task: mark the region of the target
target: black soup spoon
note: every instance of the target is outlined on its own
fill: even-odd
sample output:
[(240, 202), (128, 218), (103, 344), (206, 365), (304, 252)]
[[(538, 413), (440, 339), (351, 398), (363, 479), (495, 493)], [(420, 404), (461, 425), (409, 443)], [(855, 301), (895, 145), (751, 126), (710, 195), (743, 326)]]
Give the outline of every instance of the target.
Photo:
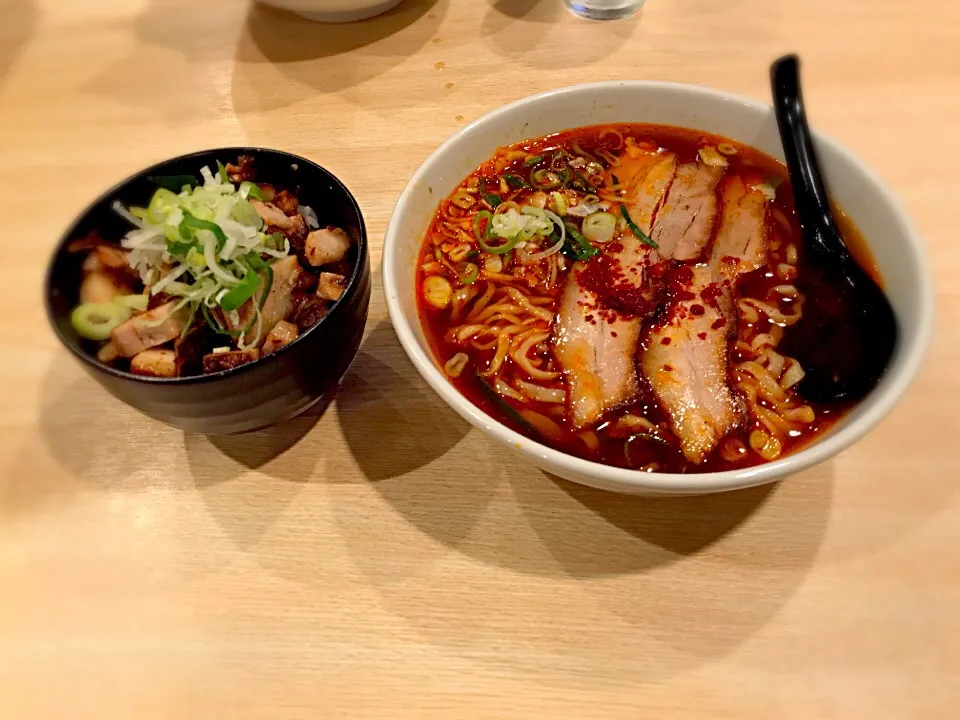
[(799, 77), (799, 58), (790, 54), (775, 61), (770, 69), (775, 111), (802, 232), (803, 250), (797, 286), (805, 296), (802, 319), (785, 334), (781, 348), (800, 362), (806, 374), (797, 389), (805, 399), (819, 403), (850, 402), (862, 398), (878, 384), (889, 363), (897, 342), (897, 322), (889, 301), (880, 287), (854, 260), (837, 229), (807, 123)]

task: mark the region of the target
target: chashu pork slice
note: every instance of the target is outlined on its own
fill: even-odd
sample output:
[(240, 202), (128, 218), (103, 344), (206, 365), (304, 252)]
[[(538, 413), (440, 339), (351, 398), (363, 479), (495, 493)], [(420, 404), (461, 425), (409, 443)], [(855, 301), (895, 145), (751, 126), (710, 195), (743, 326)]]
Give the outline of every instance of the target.
[(651, 330), (639, 364), (669, 417), (685, 456), (692, 462), (700, 463), (743, 418), (742, 406), (726, 381), (729, 358), (728, 337), (734, 332), (737, 322), (734, 300), (734, 286), (738, 275), (758, 269), (766, 263), (766, 236), (765, 225), (767, 202), (762, 193), (746, 186), (738, 175), (724, 180), (720, 195), (720, 219), (708, 264), (678, 270), (675, 277), (683, 278), (688, 273), (686, 286), (668, 308), (667, 321)]
[(671, 301), (666, 321), (652, 328), (640, 359), (642, 370), (670, 420), (673, 431), (680, 441), (683, 454), (691, 463), (702, 463), (725, 435), (738, 426), (744, 417), (740, 401), (728, 385), (728, 342), (729, 322), (710, 299), (712, 295), (703, 291), (714, 284), (711, 269), (705, 265), (679, 269), (677, 275), (686, 274), (686, 292), (681, 291), (682, 298)]
[[(581, 262), (573, 266), (563, 293), (553, 338), (555, 356), (563, 369), (569, 388), (569, 414), (576, 429), (587, 427), (597, 422), (607, 412), (634, 399), (639, 390), (635, 364), (643, 308), (636, 307), (627, 315), (602, 305), (594, 293), (582, 286), (579, 277), (586, 264)], [(623, 200), (632, 220), (648, 235), (656, 212), (676, 172), (676, 156), (672, 153), (660, 153), (644, 150), (629, 144), (614, 172), (625, 191)], [(605, 257), (588, 261), (604, 264), (612, 284), (625, 289), (632, 296), (645, 296), (638, 304), (652, 306), (653, 293), (647, 269), (660, 260), (655, 250), (643, 242), (628, 229), (604, 249)], [(621, 215), (618, 206), (614, 214)]]
[(731, 176), (724, 182), (720, 196), (721, 218), (709, 261), (715, 280), (735, 280), (738, 275), (758, 269), (766, 264), (766, 218), (767, 200), (761, 192), (745, 185), (740, 176)]
[[(656, 214), (660, 208), (677, 171), (676, 154), (645, 151), (629, 144), (618, 165), (610, 170), (611, 175), (616, 174), (625, 188), (623, 203), (632, 221), (649, 237), (652, 231)], [(638, 282), (645, 282), (645, 268), (658, 263), (662, 257), (655, 248), (644, 242), (629, 228), (624, 228), (615, 245), (622, 248), (618, 253), (618, 259), (625, 273), (636, 275)], [(618, 206), (611, 210), (619, 219), (622, 215), (622, 209)]]
[(684, 261), (697, 259), (709, 243), (714, 227), (718, 209), (717, 186), (725, 171), (723, 167), (715, 167), (699, 162), (681, 164), (677, 169), (675, 178), (656, 218), (651, 237), (659, 246), (659, 255)]
[(576, 429), (582, 429), (595, 423), (607, 412), (634, 399), (639, 389), (634, 360), (639, 337), (640, 318), (623, 319), (599, 307), (595, 295), (581, 286), (577, 278), (585, 263), (576, 263), (570, 272), (562, 297), (553, 336), (554, 353), (563, 370), (569, 389), (569, 415)]

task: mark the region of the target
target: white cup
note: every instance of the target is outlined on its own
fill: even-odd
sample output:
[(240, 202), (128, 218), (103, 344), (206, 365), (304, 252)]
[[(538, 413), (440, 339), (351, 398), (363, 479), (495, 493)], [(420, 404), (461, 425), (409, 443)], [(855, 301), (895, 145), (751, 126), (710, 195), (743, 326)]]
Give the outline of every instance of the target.
[(294, 12), (306, 18), (317, 21), (339, 23), (356, 21), (366, 19), (385, 12), (399, 5), (402, 0), (262, 0), (265, 4)]

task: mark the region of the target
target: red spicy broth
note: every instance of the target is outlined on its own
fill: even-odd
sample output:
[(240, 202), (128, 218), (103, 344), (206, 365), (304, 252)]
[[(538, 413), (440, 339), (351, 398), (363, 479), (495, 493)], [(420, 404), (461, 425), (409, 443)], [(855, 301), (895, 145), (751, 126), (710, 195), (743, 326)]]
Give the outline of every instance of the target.
[[(783, 296), (798, 277), (816, 285), (803, 259), (799, 230), (785, 166), (756, 149), (719, 136), (690, 129), (644, 124), (616, 124), (580, 128), (504, 147), (472, 173), (439, 205), (418, 258), (417, 289), (420, 318), (438, 362), (460, 392), (490, 415), (519, 432), (564, 452), (606, 464), (654, 472), (710, 472), (756, 465), (796, 451), (825, 431), (849, 408), (808, 404), (793, 389), (799, 363), (776, 353), (776, 347), (802, 312), (802, 294)], [(702, 272), (728, 207), (719, 199), (709, 243), (698, 257), (683, 261), (660, 257), (644, 277), (645, 303), (629, 302), (634, 293), (618, 282), (604, 290), (595, 282), (596, 298), (640, 323), (636, 359), (626, 373), (636, 372), (636, 382), (625, 399), (606, 408), (593, 422), (575, 428), (570, 374), (558, 358), (555, 335), (562, 294), (567, 282), (587, 282), (603, 263), (614, 262), (624, 241), (651, 240), (637, 222), (654, 229), (669, 205), (672, 184), (666, 185), (648, 217), (633, 192), (643, 193), (651, 176), (623, 178), (635, 156), (653, 162), (676, 155), (676, 165), (704, 169), (707, 159), (721, 176), (714, 191), (721, 195), (728, 183), (741, 182), (750, 198), (763, 197), (762, 235), (764, 239), (763, 266), (736, 276), (729, 293), (737, 304), (727, 334), (726, 383), (736, 405), (736, 421), (702, 457), (695, 457), (677, 431), (678, 413), (664, 404), (660, 386), (654, 386), (639, 365), (657, 329), (678, 302), (669, 290), (695, 266)], [(843, 215), (840, 228), (860, 263), (876, 276), (876, 269), (853, 224)], [(551, 215), (564, 223), (566, 240), (557, 252), (559, 226), (548, 229)]]

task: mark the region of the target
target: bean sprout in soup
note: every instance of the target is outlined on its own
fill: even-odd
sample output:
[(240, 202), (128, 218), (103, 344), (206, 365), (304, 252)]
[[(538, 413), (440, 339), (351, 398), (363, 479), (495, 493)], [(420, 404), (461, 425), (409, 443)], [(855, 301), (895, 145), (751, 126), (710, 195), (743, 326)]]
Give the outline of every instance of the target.
[[(581, 128), (504, 147), (472, 173), (439, 206), (421, 247), (417, 278), (420, 315), (437, 360), (455, 387), (484, 411), (515, 430), (561, 451), (607, 464), (654, 472), (709, 472), (760, 464), (797, 450), (831, 425), (848, 408), (808, 403), (796, 390), (805, 370), (780, 349), (802, 316), (805, 298), (797, 283), (817, 271), (805, 266), (797, 221), (784, 165), (753, 148), (696, 130), (640, 124), (617, 124)], [(845, 222), (845, 238), (863, 250), (852, 225)]]

